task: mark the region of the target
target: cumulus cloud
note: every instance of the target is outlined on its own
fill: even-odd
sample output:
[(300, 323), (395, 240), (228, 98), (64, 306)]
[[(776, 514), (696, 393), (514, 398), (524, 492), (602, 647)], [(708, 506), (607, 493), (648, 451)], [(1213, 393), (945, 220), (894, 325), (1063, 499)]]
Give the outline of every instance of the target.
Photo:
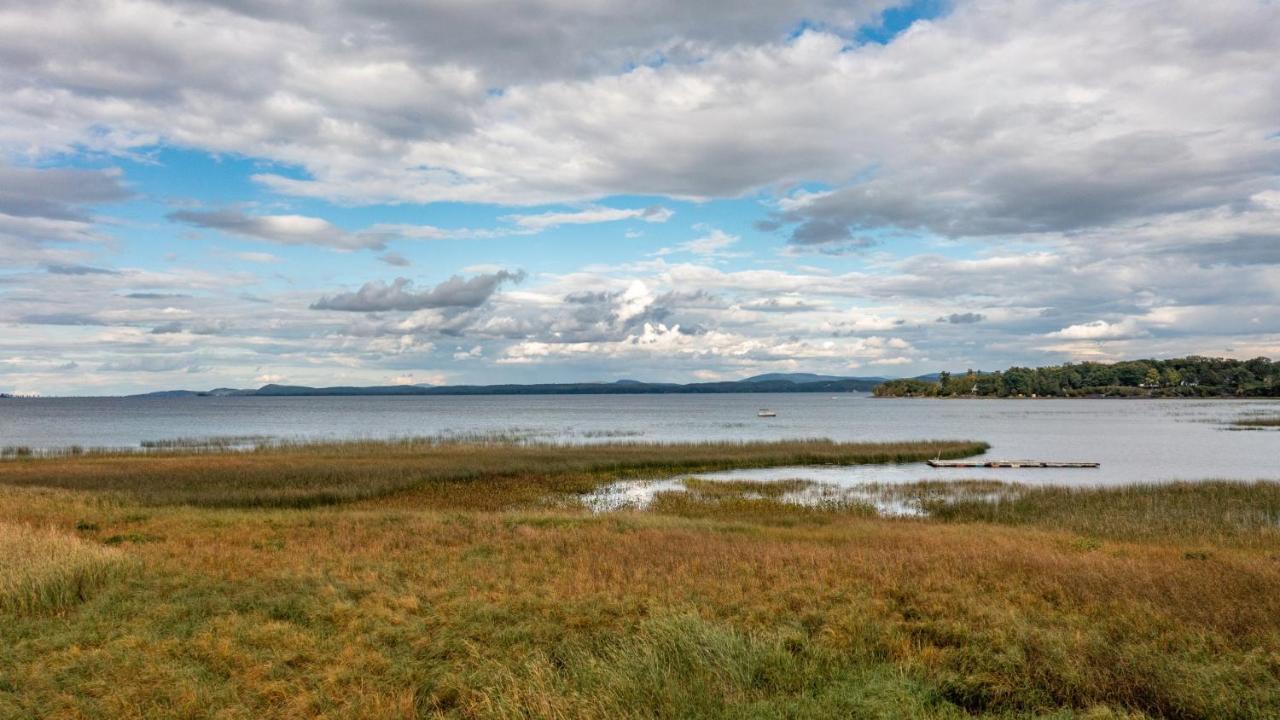
[(848, 368), (863, 362), (874, 364), (894, 364), (913, 351), (911, 344), (900, 338), (871, 337), (832, 339), (767, 339), (720, 331), (693, 333), (683, 331), (679, 325), (668, 326), (660, 323), (645, 323), (639, 331), (617, 341), (598, 342), (549, 342), (531, 341), (521, 342), (509, 347), (499, 362), (520, 364), (538, 361), (542, 359), (590, 356), (605, 358), (631, 358), (651, 356), (665, 356), (705, 359), (728, 358), (736, 362), (753, 361), (757, 362), (780, 361), (838, 362)]
[(818, 306), (798, 296), (783, 296), (754, 300), (744, 304), (745, 308), (759, 312), (783, 312), (787, 313), (802, 312), (807, 312), (819, 309)]
[[(666, 11), (606, 2), (587, 14), (570, 6), (472, 9), (434, 3), (407, 8), (351, 3), (328, 4), (322, 18), (304, 6), (144, 2), (85, 6), (54, 2), (12, 8), (0, 18), (8, 42), (2, 79), (11, 99), (0, 119), (9, 147), (136, 146), (165, 140), (303, 166), (306, 177), (263, 172), (260, 179), (279, 191), (345, 200), (481, 200), (526, 203), (600, 198), (619, 193), (719, 198), (793, 182), (826, 181), (838, 192), (793, 216), (798, 240), (840, 236), (840, 228), (885, 223), (959, 234), (1066, 229), (1149, 213), (1222, 203), (1269, 183), (1279, 150), (1268, 139), (1278, 109), (1269, 71), (1280, 21), (1270, 4), (1258, 2), (1134, 4), (1038, 2), (958, 3), (950, 14), (913, 27), (887, 45), (851, 46), (847, 31), (886, 4), (776, 3), (767, 10), (735, 10), (733, 23), (703, 7)], [(799, 17), (824, 28), (789, 37)]]
[(1103, 320), (1098, 320), (1069, 326), (1048, 334), (1049, 337), (1073, 340), (1109, 340), (1133, 337), (1145, 333), (1132, 318), (1115, 322), (1110, 322)]
[(480, 306), (494, 294), (500, 285), (506, 282), (519, 282), (525, 278), (524, 271), (501, 271), (465, 279), (459, 276), (454, 276), (430, 289), (419, 292), (414, 292), (412, 280), (401, 277), (388, 284), (378, 281), (372, 281), (364, 285), (356, 292), (323, 297), (310, 306), (314, 310), (331, 310), (351, 312), (411, 311), (446, 308), (472, 308)]
[[(878, 244), (875, 239), (858, 234), (858, 228), (866, 225), (856, 226), (851, 219), (807, 218), (791, 231), (788, 242), (792, 249), (823, 252), (829, 254), (842, 254), (863, 251)], [(788, 216), (783, 215), (784, 220), (769, 220), (758, 222), (758, 227), (776, 229), (782, 226), (786, 218), (795, 221), (805, 217), (801, 212), (797, 211)]]

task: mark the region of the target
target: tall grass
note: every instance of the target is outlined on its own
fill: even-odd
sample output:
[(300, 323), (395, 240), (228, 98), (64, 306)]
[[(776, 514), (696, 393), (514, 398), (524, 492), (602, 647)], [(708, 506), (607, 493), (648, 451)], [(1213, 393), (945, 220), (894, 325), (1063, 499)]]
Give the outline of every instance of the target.
[[(1088, 718), (1276, 718), (1280, 713), (1280, 537), (1270, 526), (1280, 508), (1277, 483), (1181, 484), (1069, 491), (979, 481), (902, 486), (894, 490), (928, 505), (936, 516), (904, 521), (877, 518), (862, 505), (801, 507), (784, 501), (815, 489), (802, 481), (718, 483), (696, 479), (646, 512), (587, 513), (546, 499), (623, 474), (674, 474), (681, 463), (839, 461), (934, 452), (936, 448), (799, 444), (561, 448), (407, 443), (321, 446), (310, 461), (302, 448), (196, 456), (12, 461), (0, 473), (33, 472), (26, 487), (0, 485), (0, 576), (12, 582), (32, 562), (54, 578), (86, 553), (136, 560), (139, 569), (119, 591), (90, 592), (105, 580), (88, 573), (73, 592), (23, 591), (24, 608), (62, 607), (88, 595), (73, 613), (0, 611), (0, 717), (364, 718)], [(230, 479), (331, 468), (333, 488), (351, 484), (355, 466), (381, 471), (389, 465), (426, 471), (427, 479), (396, 494), (328, 508), (244, 509), (139, 504), (188, 496), (202, 479), (219, 481), (211, 491), (240, 491)], [(175, 470), (181, 493), (164, 494), (165, 473)], [(44, 488), (50, 477), (94, 492)], [(120, 542), (106, 549), (88, 537)]]
[(119, 552), (49, 529), (39, 529), (23, 524), (0, 522), (0, 612), (28, 613), (61, 609), (83, 600), (96, 588), (121, 573), (126, 565), (126, 557)]
[(933, 457), (963, 457), (985, 451), (984, 443), (945, 441), (889, 443), (838, 443), (823, 439), (750, 443), (621, 443), (572, 446), (524, 443), (405, 440), (386, 442), (367, 441), (317, 444), (284, 444), (245, 452), (140, 454), (92, 454), (75, 457), (32, 458), (0, 464), (0, 484), (51, 487), (118, 493), (149, 504), (182, 504), (230, 507), (303, 507), (379, 497), (414, 488), (420, 492), (419, 500), (458, 507), (497, 508), (524, 503), (552, 494), (578, 494), (620, 477), (658, 477), (690, 472), (798, 464), (850, 464), (918, 461)]
[(933, 518), (954, 522), (984, 522), (1014, 525), (1030, 525), (1067, 530), (1081, 534), (1123, 540), (1162, 538), (1203, 538), (1232, 543), (1273, 542), (1280, 538), (1280, 482), (1203, 481), (1128, 485), (1116, 487), (1075, 487), (980, 484), (951, 495), (941, 488), (916, 486), (923, 508)]
[(685, 491), (673, 490), (655, 493), (646, 510), (655, 514), (733, 522), (743, 521), (764, 525), (793, 525), (799, 523), (818, 524), (830, 522), (839, 517), (875, 517), (877, 511), (870, 505), (855, 499), (836, 497), (803, 503), (794, 502), (788, 497), (814, 488), (816, 484), (811, 481), (799, 479), (764, 481), (740, 480), (720, 481), (689, 478), (682, 481)]
[(1256, 429), (1267, 428), (1280, 428), (1280, 417), (1251, 417), (1238, 419), (1233, 422), (1235, 427)]
[(645, 620), (623, 636), (598, 640), (575, 638), (558, 646), (553, 653), (535, 652), (514, 667), (502, 663), (484, 667), (466, 677), (433, 685), (426, 705), (431, 711), (467, 717), (643, 718), (754, 718), (787, 717), (837, 718), (962, 717), (962, 713), (885, 663), (841, 653), (813, 638), (799, 626), (746, 632), (690, 614), (665, 615)]
[[(125, 592), (96, 592), (73, 613), (0, 616), (0, 717), (357, 718), (361, 717), (758, 718), (847, 717), (896, 718), (1280, 718), (1280, 538), (1244, 547), (1209, 536), (1151, 535), (1124, 542), (1079, 538), (1051, 519), (1013, 523), (885, 520), (852, 512), (833, 512), (816, 521), (789, 519), (778, 499), (800, 485), (701, 487), (710, 511), (590, 513), (540, 508), (493, 512), (399, 501), (296, 510), (230, 510), (193, 507), (149, 507), (84, 493), (0, 486), (0, 517), (68, 529), (82, 522), (95, 537), (125, 537), (118, 550), (141, 561)], [(1241, 498), (1271, 489), (1243, 484)], [(1140, 503), (1115, 510), (1144, 517)]]

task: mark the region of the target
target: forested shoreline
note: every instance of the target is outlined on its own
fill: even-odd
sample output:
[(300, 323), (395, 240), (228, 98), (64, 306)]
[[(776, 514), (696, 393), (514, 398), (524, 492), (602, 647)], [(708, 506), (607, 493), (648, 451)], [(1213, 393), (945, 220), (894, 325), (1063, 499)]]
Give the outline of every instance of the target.
[(1035, 368), (1019, 367), (993, 372), (940, 373), (937, 382), (921, 379), (901, 379), (886, 381), (872, 391), (878, 397), (1176, 397), (1196, 398), (1217, 397), (1280, 397), (1280, 364), (1265, 358), (1246, 360), (1192, 356), (1184, 358), (1161, 360), (1151, 359), (1106, 363), (1085, 362)]

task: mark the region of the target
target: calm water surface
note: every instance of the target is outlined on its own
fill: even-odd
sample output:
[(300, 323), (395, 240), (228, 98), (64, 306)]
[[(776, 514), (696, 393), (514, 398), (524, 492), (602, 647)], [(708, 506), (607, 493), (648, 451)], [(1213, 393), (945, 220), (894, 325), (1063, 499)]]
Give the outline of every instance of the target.
[[(825, 437), (840, 440), (973, 439), (991, 443), (990, 458), (1095, 461), (1103, 464), (1098, 470), (942, 470), (924, 466), (787, 468), (720, 473), (710, 476), (760, 479), (802, 477), (843, 485), (981, 476), (1028, 483), (1100, 484), (1206, 478), (1280, 479), (1280, 431), (1230, 431), (1230, 421), (1253, 415), (1280, 416), (1280, 400), (956, 400), (874, 399), (864, 395), (772, 394), (725, 395), (214, 398), (136, 399), (122, 398), (0, 399), (0, 446), (63, 447), (138, 447), (142, 442), (191, 437), (259, 435), (291, 439), (331, 439), (508, 433), (546, 442), (757, 440)], [(759, 407), (774, 408), (777, 418), (755, 417)]]

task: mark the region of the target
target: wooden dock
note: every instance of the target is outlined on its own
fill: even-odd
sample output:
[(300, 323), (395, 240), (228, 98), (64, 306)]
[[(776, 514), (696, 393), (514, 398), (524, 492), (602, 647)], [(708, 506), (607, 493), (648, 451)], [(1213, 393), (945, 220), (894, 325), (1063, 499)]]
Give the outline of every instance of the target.
[(1067, 462), (1024, 460), (959, 461), (928, 460), (928, 465), (937, 468), (1099, 468), (1101, 463), (1095, 462)]

